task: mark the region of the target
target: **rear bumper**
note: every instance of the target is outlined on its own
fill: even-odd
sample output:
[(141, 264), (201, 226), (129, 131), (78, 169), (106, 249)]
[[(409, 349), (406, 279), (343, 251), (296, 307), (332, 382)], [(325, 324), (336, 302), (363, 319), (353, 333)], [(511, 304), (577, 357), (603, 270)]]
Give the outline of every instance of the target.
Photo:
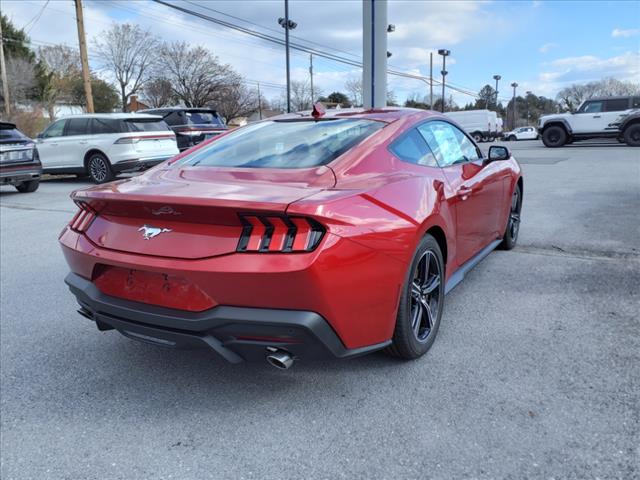
[(323, 317), (314, 312), (293, 310), (220, 306), (198, 313), (160, 307), (126, 300), (105, 295), (91, 282), (76, 274), (70, 273), (65, 280), (81, 307), (79, 311), (82, 315), (95, 321), (100, 330), (115, 329), (129, 338), (166, 347), (181, 348), (209, 348), (231, 363), (264, 360), (268, 347), (274, 347), (288, 351), (295, 357), (304, 360), (327, 358), (346, 358), (362, 355), (386, 347), (391, 341), (359, 348), (348, 349)]
[(173, 157), (175, 155), (161, 155), (163, 156), (144, 157), (133, 159), (123, 160), (113, 164), (112, 169), (117, 173), (142, 170), (155, 166)]
[(13, 184), (20, 183), (26, 181), (36, 180), (41, 177), (42, 169), (40, 165), (24, 165), (20, 166), (0, 166), (0, 185)]

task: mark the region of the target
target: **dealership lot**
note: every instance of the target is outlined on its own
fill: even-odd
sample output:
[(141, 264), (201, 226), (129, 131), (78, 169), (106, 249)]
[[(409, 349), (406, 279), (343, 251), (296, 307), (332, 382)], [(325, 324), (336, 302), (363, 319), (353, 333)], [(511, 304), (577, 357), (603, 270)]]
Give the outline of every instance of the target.
[(510, 252), (493, 252), (449, 295), (439, 335), (433, 349), (421, 360), (405, 363), (377, 354), (344, 362), (298, 363), (289, 371), (278, 371), (265, 364), (229, 365), (208, 352), (172, 351), (133, 342), (113, 332), (99, 333), (93, 324), (76, 314), (76, 303), (62, 281), (67, 271), (56, 237), (75, 209), (67, 194), (88, 184), (75, 178), (46, 180), (35, 194), (19, 194), (7, 187), (0, 195), (1, 265), (0, 371), (2, 434), (0, 449), (2, 478), (489, 478), (632, 478), (640, 474), (640, 289), (640, 151), (614, 142), (577, 144), (558, 149), (546, 149), (538, 141), (507, 143), (522, 164), (525, 176), (523, 218), (518, 248)]

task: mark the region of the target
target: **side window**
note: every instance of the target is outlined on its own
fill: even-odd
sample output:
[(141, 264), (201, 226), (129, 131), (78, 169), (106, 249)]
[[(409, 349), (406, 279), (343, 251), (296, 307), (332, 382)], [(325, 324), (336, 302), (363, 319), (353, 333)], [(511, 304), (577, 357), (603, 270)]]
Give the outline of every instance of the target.
[(389, 146), (392, 153), (402, 160), (407, 162), (425, 166), (437, 167), (437, 163), (433, 155), (425, 141), (415, 128), (409, 131), (396, 140)]
[(443, 168), (458, 163), (463, 163), (480, 159), (482, 156), (479, 150), (463, 132), (451, 124), (441, 121), (430, 121), (419, 126), (418, 129), (434, 154), (439, 165)]
[(64, 129), (67, 120), (58, 120), (49, 126), (42, 134), (42, 138), (49, 138), (62, 136)]
[(611, 112), (627, 110), (629, 107), (629, 101), (628, 97), (623, 99), (614, 99), (605, 101), (605, 112)]
[(602, 112), (603, 108), (603, 102), (601, 101), (594, 101), (592, 102), (586, 102), (580, 110), (580, 113), (598, 113)]
[(85, 135), (88, 133), (88, 126), (89, 118), (72, 118), (68, 120), (64, 135), (66, 136)]
[(90, 130), (91, 134), (104, 134), (119, 133), (118, 122), (110, 119), (95, 118), (90, 119)]
[(637, 96), (632, 98), (632, 103), (631, 108), (637, 109), (635, 108), (640, 108), (640, 97)]

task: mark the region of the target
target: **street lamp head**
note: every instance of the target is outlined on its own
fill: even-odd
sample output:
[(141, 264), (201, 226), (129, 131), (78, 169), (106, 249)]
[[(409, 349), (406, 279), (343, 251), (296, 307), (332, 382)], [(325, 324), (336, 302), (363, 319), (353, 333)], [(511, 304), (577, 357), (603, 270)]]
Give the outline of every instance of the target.
[(450, 50), (444, 49), (439, 49), (438, 52), (439, 55), (446, 56), (450, 55)]
[(501, 78), (501, 76), (499, 75), (494, 75), (493, 78), (494, 80), (499, 81)]
[(387, 27), (387, 33), (391, 33), (395, 31), (396, 28), (394, 24), (389, 24)]
[(532, 93), (532, 91), (526, 91), (526, 93), (525, 91), (526, 95), (531, 95)]
[(515, 88), (519, 85), (518, 84), (517, 82), (513, 82), (511, 85), (511, 87)]
[(289, 19), (288, 24), (285, 19), (286, 18), (280, 17), (279, 19), (278, 17), (278, 22), (281, 27), (286, 29), (291, 30), (295, 29), (297, 27), (297, 23)]
[(448, 73), (449, 72), (445, 70), (441, 70), (441, 74), (442, 76), (446, 76)]

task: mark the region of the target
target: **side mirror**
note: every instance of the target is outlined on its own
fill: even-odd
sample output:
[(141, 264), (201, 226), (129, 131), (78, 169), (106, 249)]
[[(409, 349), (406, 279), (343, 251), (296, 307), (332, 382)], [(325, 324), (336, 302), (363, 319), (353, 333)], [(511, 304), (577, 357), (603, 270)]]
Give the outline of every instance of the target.
[(489, 162), (505, 160), (510, 159), (511, 155), (508, 148), (503, 146), (491, 146), (489, 150), (488, 157)]
[(38, 139), (42, 139), (43, 137), (43, 132), (41, 132), (37, 134), (36, 138)]

